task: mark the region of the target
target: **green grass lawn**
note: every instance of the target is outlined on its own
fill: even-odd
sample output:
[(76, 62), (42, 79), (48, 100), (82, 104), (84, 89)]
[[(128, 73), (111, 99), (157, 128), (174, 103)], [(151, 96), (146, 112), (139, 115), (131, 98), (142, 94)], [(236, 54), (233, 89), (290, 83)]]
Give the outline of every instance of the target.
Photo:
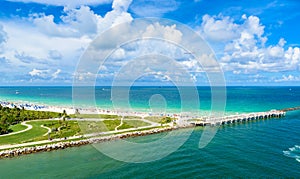
[(83, 134), (81, 132), (80, 126), (79, 126), (77, 121), (56, 121), (58, 120), (48, 123), (44, 123), (43, 125), (50, 128), (52, 131), (50, 135), (50, 136), (52, 139), (57, 138), (69, 137), (71, 136)]
[(141, 117), (137, 116), (124, 116), (123, 120), (124, 119), (141, 119)]
[(78, 121), (79, 125), (82, 130), (82, 132), (86, 134), (99, 132), (103, 132), (115, 130), (115, 126), (116, 127), (121, 124), (121, 120), (115, 119), (117, 120), (113, 120), (95, 121)]
[[(0, 136), (0, 145), (11, 144), (15, 144), (43, 140), (47, 140), (49, 136), (42, 136), (48, 132), (48, 130), (46, 129), (41, 127), (41, 125), (44, 125), (54, 130), (52, 131), (50, 137), (53, 138), (60, 138), (72, 136), (78, 134), (80, 134), (80, 128), (77, 122), (78, 121), (66, 121), (66, 123), (61, 121), (61, 122), (57, 120), (46, 120), (42, 121), (30, 121), (26, 123), (29, 124), (33, 126), (33, 128), (25, 132), (8, 136)], [(60, 130), (57, 129), (60, 128)]]
[[(41, 125), (48, 127), (52, 130), (50, 136), (52, 139), (57, 138), (69, 137), (71, 136), (92, 133), (110, 131), (114, 131), (116, 126), (120, 126), (121, 120), (117, 119), (108, 119), (110, 120), (98, 121), (71, 121), (53, 120), (31, 121), (26, 122), (34, 127), (33, 128), (25, 132), (8, 136), (0, 136), (0, 145), (11, 144), (16, 144), (37, 141), (44, 140), (48, 140), (48, 135), (42, 136), (48, 132), (48, 130), (41, 127)], [(123, 125), (118, 128), (119, 130), (122, 129), (134, 128), (144, 126), (149, 126), (150, 124), (143, 121), (137, 120), (124, 120)], [(19, 131), (24, 129), (27, 127), (17, 124), (10, 127), (15, 131)]]
[(153, 122), (160, 123), (162, 121), (163, 117), (157, 116), (149, 116), (145, 117), (145, 119)]
[[(105, 120), (103, 121), (80, 121), (78, 122), (83, 133), (87, 134), (91, 133), (102, 132), (111, 131), (115, 130), (116, 127), (120, 125), (121, 121), (122, 120)], [(137, 120), (124, 120), (123, 123), (123, 125), (118, 128), (118, 130), (123, 129), (134, 128), (144, 126), (149, 126), (150, 124), (143, 121)]]
[(13, 132), (16, 132), (24, 130), (27, 128), (26, 126), (22, 125), (20, 123), (18, 124), (12, 125), (8, 128), (13, 131), (10, 132), (12, 133)]
[(22, 143), (33, 140), (36, 138), (41, 136), (47, 132), (47, 129), (41, 128), (40, 125), (42, 125), (38, 122), (37, 121), (33, 122), (28, 122), (29, 125), (30, 123), (33, 127), (33, 128), (23, 133), (15, 134), (16, 135), (4, 136), (0, 136), (0, 145), (9, 144), (15, 144)]
[(123, 125), (118, 128), (119, 129), (123, 129), (134, 128), (146, 126), (150, 126), (150, 124), (146, 122), (138, 120), (123, 120)]

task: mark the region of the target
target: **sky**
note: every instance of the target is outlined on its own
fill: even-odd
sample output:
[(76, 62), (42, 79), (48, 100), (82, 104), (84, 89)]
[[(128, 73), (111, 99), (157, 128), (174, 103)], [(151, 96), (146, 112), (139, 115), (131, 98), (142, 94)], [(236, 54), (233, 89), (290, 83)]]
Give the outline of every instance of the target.
[[(223, 73), (227, 85), (249, 86), (300, 85), (300, 10), (300, 1), (296, 0), (225, 0), (104, 0), (9, 0), (5, 1), (1, 0), (0, 11), (0, 86), (23, 85), (63, 85), (67, 86), (72, 85), (74, 78), (85, 81), (88, 76), (96, 75), (91, 72), (86, 72), (78, 76), (76, 72), (80, 61), (91, 43), (104, 32), (126, 22), (131, 22), (142, 18), (151, 17), (167, 19), (176, 22), (177, 26), (171, 24), (167, 25), (157, 24), (146, 28), (144, 34), (156, 32), (168, 37), (174, 42), (180, 44), (183, 36), (178, 27), (179, 23), (189, 28), (200, 36), (214, 52), (215, 58)], [(205, 71), (195, 67), (199, 65), (192, 57), (187, 57), (186, 53), (169, 44), (140, 40), (143, 42), (134, 42), (117, 48), (111, 56), (109, 62), (100, 67), (97, 75), (96, 73), (97, 85), (109, 85), (119, 69), (132, 59), (138, 60), (139, 54), (148, 54), (154, 50), (159, 50), (164, 55), (174, 59), (188, 71), (190, 77), (196, 85), (209, 85)], [(172, 80), (170, 75), (158, 70), (138, 79), (143, 85), (152, 85), (155, 81), (159, 84), (167, 84)], [(107, 36), (106, 43), (114, 41)]]

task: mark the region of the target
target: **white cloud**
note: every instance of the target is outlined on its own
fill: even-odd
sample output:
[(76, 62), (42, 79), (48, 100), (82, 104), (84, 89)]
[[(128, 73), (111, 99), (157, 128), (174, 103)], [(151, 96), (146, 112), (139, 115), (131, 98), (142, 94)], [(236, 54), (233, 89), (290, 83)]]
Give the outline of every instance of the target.
[(78, 37), (87, 36), (91, 38), (109, 28), (115, 25), (132, 20), (131, 15), (127, 11), (128, 7), (132, 0), (115, 0), (112, 5), (113, 10), (106, 13), (104, 17), (94, 13), (88, 6), (81, 6), (78, 8), (74, 8), (64, 7), (63, 11), (67, 15), (59, 16), (62, 22), (58, 23), (54, 22), (54, 16), (50, 14), (51, 15), (46, 15), (43, 13), (34, 13), (30, 15), (30, 20), (36, 27), (40, 32), (53, 37)]
[(0, 45), (5, 42), (7, 41), (7, 33), (4, 31), (3, 26), (4, 25), (0, 24)]
[(218, 45), (221, 50), (216, 52), (220, 54), (220, 62), (224, 70), (229, 71), (235, 71), (241, 73), (257, 73), (257, 71), (277, 72), (291, 70), (297, 70), (300, 60), (299, 47), (285, 47), (286, 43), (285, 39), (281, 38), (277, 44), (266, 46), (267, 38), (264, 31), (265, 26), (261, 23), (259, 18), (255, 16), (249, 16), (243, 15), (240, 20), (240, 23), (236, 23), (231, 17), (222, 15), (214, 16), (204, 15), (202, 24), (199, 28), (199, 31), (205, 39)]
[(65, 15), (59, 17), (59, 22), (54, 21), (54, 15), (37, 14), (33, 12), (28, 18), (0, 20), (0, 31), (0, 40), (3, 39), (3, 52), (0, 57), (1, 61), (1, 71), (6, 72), (7, 65), (11, 67), (9, 71), (10, 75), (16, 77), (22, 75), (37, 78), (41, 80), (50, 79), (54, 79), (59, 80), (65, 78), (71, 78), (76, 65), (80, 57), (86, 48), (95, 37), (99, 33), (115, 25), (123, 22), (132, 20), (131, 14), (125, 12), (132, 1), (121, 1), (115, 0), (112, 11), (106, 13), (103, 17), (94, 13), (88, 6), (81, 6), (77, 8), (73, 8), (70, 6), (64, 8)]
[(286, 75), (282, 75), (282, 77), (278, 79), (275, 79), (275, 82), (281, 82), (296, 81), (300, 81), (300, 76)]
[(206, 38), (210, 40), (217, 41), (228, 41), (234, 38), (238, 38), (239, 34), (238, 35), (239, 26), (232, 21), (234, 20), (229, 17), (224, 17), (221, 15), (216, 16), (212, 16), (205, 14), (202, 18), (202, 22), (200, 30), (200, 33)]
[(171, 26), (164, 26), (157, 22), (148, 26), (147, 26), (146, 30), (143, 35), (143, 37), (161, 36), (162, 38), (178, 44), (181, 42), (182, 35), (183, 35), (180, 31), (176, 29), (176, 25), (175, 24)]
[(127, 11), (130, 4), (131, 4), (132, 0), (114, 0), (112, 6), (113, 9), (119, 11), (125, 12)]
[(3, 49), (3, 47), (5, 43), (6, 42), (8, 37), (7, 38), (7, 33), (4, 31), (3, 26), (4, 25), (0, 24), (0, 55), (2, 53)]
[(78, 0), (10, 0), (8, 1), (16, 2), (33, 3), (44, 4), (49, 5), (60, 6), (77, 7), (81, 6), (82, 5), (94, 5), (107, 4), (112, 2), (112, 0)]
[(56, 69), (58, 70), (54, 71), (50, 69), (37, 69), (35, 68), (33, 69), (29, 72), (27, 73), (31, 76), (31, 80), (38, 79), (52, 80), (57, 79), (60, 73), (61, 73), (61, 69)]
[(56, 79), (61, 72), (60, 68), (59, 70), (58, 68), (57, 71), (52, 74), (52, 78), (55, 79)]
[(45, 70), (34, 69), (28, 73), (33, 77), (35, 76), (40, 77), (46, 77), (47, 73), (48, 75), (49, 70)]
[(59, 60), (57, 59), (62, 59), (63, 56), (62, 55), (58, 50), (50, 50), (48, 53), (49, 58)]
[(32, 14), (30, 18), (32, 22), (40, 32), (44, 33), (50, 36), (63, 37), (78, 37), (86, 35), (87, 36), (95, 35), (97, 32), (97, 26), (98, 20), (101, 16), (94, 14), (94, 12), (90, 10), (90, 8), (86, 6), (82, 6), (78, 9), (70, 9), (65, 7), (63, 11), (67, 14), (65, 16), (61, 16), (62, 23), (58, 24), (54, 22), (54, 16), (52, 15), (38, 14)]

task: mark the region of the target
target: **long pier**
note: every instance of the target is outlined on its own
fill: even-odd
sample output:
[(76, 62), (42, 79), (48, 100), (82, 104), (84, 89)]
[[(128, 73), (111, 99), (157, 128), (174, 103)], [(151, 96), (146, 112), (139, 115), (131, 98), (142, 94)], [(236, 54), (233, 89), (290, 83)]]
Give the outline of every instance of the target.
[(297, 107), (287, 108), (280, 110), (286, 112), (291, 111), (300, 110), (300, 106)]
[(255, 120), (261, 119), (276, 118), (280, 118), (285, 116), (286, 112), (287, 111), (279, 110), (272, 110), (270, 111), (245, 114), (234, 115), (219, 117), (211, 117), (209, 118), (196, 121), (190, 121), (189, 123), (193, 125), (200, 126), (207, 126), (222, 125), (235, 123), (239, 123), (239, 122)]

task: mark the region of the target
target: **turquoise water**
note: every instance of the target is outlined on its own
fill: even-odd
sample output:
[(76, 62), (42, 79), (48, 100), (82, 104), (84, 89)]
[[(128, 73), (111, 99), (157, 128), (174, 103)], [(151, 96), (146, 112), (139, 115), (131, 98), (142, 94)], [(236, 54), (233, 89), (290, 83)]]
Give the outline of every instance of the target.
[[(166, 157), (156, 161), (145, 163), (127, 163), (115, 160), (106, 156), (98, 151), (91, 145), (55, 151), (23, 156), (15, 158), (0, 160), (0, 178), (93, 178), (198, 178), (207, 177), (212, 178), (219, 177), (249, 177), (254, 178), (263, 177), (278, 178), (287, 177), (300, 178), (300, 111), (288, 112), (285, 118), (278, 119), (260, 120), (256, 121), (230, 125), (220, 127), (212, 141), (204, 149), (199, 149), (198, 145), (200, 137), (203, 132), (203, 128), (196, 128), (187, 141), (178, 150)], [(272, 109), (300, 106), (300, 87), (229, 87), (228, 90), (226, 111), (239, 112), (262, 111)], [(34, 90), (25, 92), (22, 86), (19, 93), (27, 94), (27, 98), (20, 96), (14, 99), (15, 93), (11, 92), (11, 99), (16, 100), (29, 100), (35, 98), (37, 102), (50, 103), (56, 96), (53, 89), (43, 89), (43, 94), (49, 95), (45, 98)], [(147, 142), (159, 139), (166, 134), (157, 134), (141, 137), (131, 138), (130, 141), (135, 142)], [(201, 106), (209, 110), (209, 97), (209, 89), (202, 87), (198, 89), (200, 93), (202, 89), (203, 98), (199, 97), (205, 104)], [(140, 107), (146, 104), (144, 99), (151, 95), (155, 89), (143, 89), (144, 94), (141, 101), (135, 101), (133, 97), (131, 102)], [(65, 93), (55, 92), (60, 100), (60, 104), (70, 104), (70, 97)], [(8, 91), (14, 91), (16, 87), (1, 89), (1, 97), (9, 97)], [(169, 91), (164, 94), (166, 95), (170, 93), (176, 94), (173, 89), (168, 88), (166, 89), (157, 88), (156, 91)], [(134, 96), (142, 95), (137, 87)], [(71, 90), (66, 87), (58, 87), (59, 90)], [(101, 105), (101, 97), (98, 96), (98, 105)], [(177, 105), (175, 98), (169, 102)], [(127, 155), (126, 150), (123, 155)], [(110, 99), (104, 95), (106, 99)]]
[[(300, 87), (227, 87), (227, 95), (226, 112), (248, 112), (265, 111), (273, 109), (280, 109), (300, 105)], [(72, 87), (0, 87), (0, 100), (5, 101), (24, 101), (50, 105), (65, 106), (73, 106), (72, 95)], [(180, 112), (182, 107), (184, 111), (195, 110), (195, 105), (189, 105), (189, 103), (193, 104), (197, 96), (191, 95), (187, 95), (181, 100), (179, 90), (175, 87), (131, 87), (129, 94), (129, 98), (128, 102), (134, 110), (150, 110), (149, 101), (153, 95), (158, 94), (164, 97), (166, 102), (167, 110)], [(95, 95), (97, 107), (104, 108), (113, 108), (112, 104), (111, 87), (95, 87)], [(211, 109), (211, 89), (208, 87), (197, 87), (200, 104), (197, 109), (206, 111)], [(89, 99), (87, 94), (82, 94), (76, 104), (80, 104), (84, 107), (90, 107), (94, 105)], [(120, 106), (113, 106), (122, 108), (123, 104), (121, 102)], [(122, 92), (124, 88), (117, 89)], [(186, 105), (183, 105), (183, 99)], [(126, 99), (124, 103), (127, 103)]]

